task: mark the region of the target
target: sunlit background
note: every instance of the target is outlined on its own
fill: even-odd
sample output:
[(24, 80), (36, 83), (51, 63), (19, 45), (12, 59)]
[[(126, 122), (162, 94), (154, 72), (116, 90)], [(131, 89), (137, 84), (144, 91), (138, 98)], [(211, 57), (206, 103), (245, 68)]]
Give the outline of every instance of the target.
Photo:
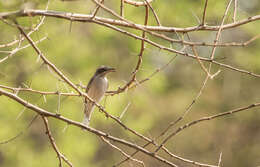
[[(38, 32), (33, 33), (32, 38), (36, 41), (44, 37), (49, 37), (37, 45), (50, 61), (75, 83), (86, 85), (98, 66), (106, 65), (117, 68), (117, 73), (109, 74), (108, 78), (110, 83), (109, 90), (114, 90), (128, 82), (137, 62), (141, 43), (140, 41), (105, 27), (91, 23), (70, 22), (62, 19), (47, 17)], [(136, 88), (115, 96), (107, 96), (101, 103), (109, 113), (118, 117), (129, 104), (129, 106), (122, 119), (123, 123), (148, 137), (156, 137), (173, 121), (177, 119), (187, 108), (197, 95), (206, 76), (197, 61), (180, 55), (164, 70), (159, 72), (148, 81), (140, 85)], [(260, 165), (260, 112), (257, 108), (199, 124), (183, 131), (168, 142), (166, 146), (174, 153), (188, 159), (204, 163), (217, 164), (220, 152), (222, 152), (222, 165), (231, 167)], [(35, 167), (58, 166), (58, 160), (46, 134), (42, 120), (39, 118), (33, 122), (29, 129), (25, 130), (35, 113), (10, 99), (4, 96), (0, 96), (0, 142), (8, 139), (23, 131), (22, 135), (13, 141), (0, 145), (0, 167)], [(260, 100), (259, 78), (222, 68), (214, 65), (211, 73), (221, 70), (220, 74), (208, 82), (202, 94), (184, 120), (178, 124), (169, 133), (181, 125), (204, 116), (209, 116), (254, 103)], [(76, 167), (82, 166), (101, 167), (111, 166), (124, 158), (123, 156), (91, 133), (50, 118), (50, 127), (58, 147)], [(42, 63), (33, 48), (29, 47), (18, 52), (7, 60), (0, 64), (0, 84), (15, 87), (24, 87), (29, 86), (36, 90), (68, 92), (73, 91)], [(152, 4), (163, 26), (186, 27), (199, 25), (198, 19), (201, 19), (205, 1), (183, 0), (166, 0), (162, 1), (156, 0)], [(225, 47), (217, 48), (215, 58), (219, 61), (233, 66), (260, 74), (260, 40), (257, 40), (245, 47)], [(164, 66), (175, 54), (167, 52), (146, 44), (142, 66), (137, 76), (138, 80), (146, 78), (158, 68)], [(138, 144), (145, 144), (140, 139), (126, 131), (113, 121), (107, 118), (96, 109), (91, 120), (91, 126), (115, 136), (126, 139)], [(239, 27), (222, 31), (221, 42), (243, 42), (260, 33), (260, 22), (256, 21)], [(64, 2), (56, 0), (49, 3), (49, 10), (88, 14), (92, 11), (95, 6), (91, 1), (81, 1)], [(83, 117), (83, 106), (81, 98), (61, 96), (60, 113), (68, 118), (81, 122)], [(19, 96), (38, 106), (43, 108), (50, 112), (58, 112), (58, 95), (52, 95), (44, 97), (33, 93), (19, 92)], [(47, 1), (43, 0), (26, 1), (14, 0), (0, 0), (0, 12), (14, 11), (23, 8), (45, 9)], [(219, 25), (228, 1), (224, 0), (213, 1), (209, 0), (206, 19), (208, 25)], [(260, 13), (260, 1), (254, 0), (249, 1), (238, 0), (238, 8), (237, 21)], [(125, 17), (137, 23), (144, 24), (145, 7), (136, 7), (125, 5)], [(19, 35), (18, 30), (0, 21), (0, 44), (11, 42)], [(207, 31), (190, 32), (191, 39), (196, 41), (214, 42), (216, 32)], [(28, 28), (39, 23), (40, 17), (18, 18), (19, 23)], [(146, 166), (157, 167), (163, 164), (140, 153), (136, 156), (145, 162)], [(149, 36), (149, 38), (163, 45), (177, 49), (181, 49), (183, 45), (169, 43)], [(119, 12), (120, 0), (104, 0), (106, 5)], [(200, 56), (209, 57), (212, 47), (197, 47)], [(156, 21), (150, 11), (149, 25), (156, 25)], [(227, 21), (232, 23), (233, 8), (228, 12)], [(104, 17), (112, 17), (100, 9), (98, 15)], [(182, 167), (188, 165), (176, 160), (171, 160)], [(124, 150), (129, 153), (135, 151), (124, 146)], [(1, 48), (1, 50), (12, 50), (18, 45), (8, 48)], [(141, 35), (140, 31), (125, 29), (129, 31)], [(0, 53), (0, 59), (5, 57), (6, 53)], [(121, 166), (131, 166), (129, 161)], [(176, 38), (174, 33), (169, 36)], [(148, 149), (154, 150), (152, 146)]]

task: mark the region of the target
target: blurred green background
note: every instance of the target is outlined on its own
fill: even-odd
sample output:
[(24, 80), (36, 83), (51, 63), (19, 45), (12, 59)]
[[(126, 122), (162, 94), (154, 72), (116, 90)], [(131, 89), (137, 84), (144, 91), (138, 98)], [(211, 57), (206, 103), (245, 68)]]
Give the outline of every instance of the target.
[[(73, 22), (70, 28), (70, 22), (62, 19), (47, 17), (40, 29), (32, 35), (33, 40), (38, 40), (45, 36), (49, 37), (38, 45), (47, 58), (54, 64), (75, 83), (82, 83), (86, 85), (98, 66), (107, 65), (117, 68), (117, 72), (109, 75), (110, 90), (115, 90), (129, 80), (137, 61), (141, 42), (104, 27), (90, 23)], [(206, 75), (196, 61), (179, 55), (167, 68), (156, 75), (150, 80), (136, 88), (115, 96), (109, 96), (101, 102), (109, 113), (119, 116), (126, 106), (130, 103), (128, 110), (122, 119), (122, 123), (147, 136), (156, 136), (173, 121), (181, 115), (196, 96)], [(260, 165), (260, 110), (256, 108), (222, 118), (202, 123), (187, 129), (173, 138), (166, 146), (173, 152), (185, 158), (204, 163), (217, 164), (219, 153), (223, 152), (222, 165), (231, 167)], [(192, 109), (179, 126), (192, 120), (226, 111), (260, 101), (260, 79), (219, 67), (213, 65), (213, 72), (220, 68), (221, 72), (214, 80), (209, 80), (202, 95)], [(123, 158), (120, 153), (112, 149), (93, 134), (71, 126), (63, 131), (67, 124), (49, 118), (51, 130), (59, 148), (75, 166), (83, 166), (102, 167), (111, 166)], [(58, 160), (45, 133), (43, 121), (39, 117), (22, 136), (11, 142), (0, 146), (0, 167), (33, 167), (58, 166)], [(33, 89), (48, 91), (72, 91), (65, 84), (56, 78), (41, 61), (37, 61), (37, 53), (30, 47), (17, 53), (4, 62), (0, 64), (0, 84), (15, 87), (30, 85)], [(204, 5), (204, 1), (194, 0), (168, 0), (160, 1), (156, 0), (152, 4), (164, 26), (185, 27), (198, 25), (197, 17), (201, 18)], [(24, 108), (20, 105), (4, 96), (0, 96), (0, 142), (12, 137), (26, 128), (35, 113), (27, 110), (19, 117)], [(215, 57), (224, 63), (260, 74), (260, 39), (245, 47), (229, 47), (217, 48)], [(175, 54), (163, 51), (146, 44), (141, 70), (136, 77), (140, 80), (150, 75), (153, 71), (167, 63)], [(139, 144), (145, 144), (140, 139), (129, 133), (96, 110), (92, 118), (91, 126), (98, 129)], [(222, 42), (243, 42), (260, 33), (260, 22), (256, 21), (239, 27), (223, 31), (221, 38)], [(49, 10), (89, 14), (95, 6), (91, 1), (64, 2), (56, 0), (50, 2)], [(78, 121), (82, 121), (82, 99), (77, 97), (61, 97), (61, 114), (71, 119)], [(23, 1), (17, 0), (0, 0), (0, 12), (14, 11), (28, 6), (37, 9), (45, 9), (46, 0)], [(26, 92), (20, 92), (19, 96), (51, 112), (56, 112), (58, 107), (58, 96), (46, 96), (46, 103), (42, 96)], [(206, 20), (207, 24), (212, 25), (220, 24), (227, 2), (223, 0), (209, 1)], [(256, 0), (247, 1), (243, 0), (238, 0), (238, 10), (237, 21), (260, 13), (260, 1)], [(135, 7), (125, 4), (125, 17), (137, 23), (142, 24), (144, 19), (144, 7)], [(18, 30), (0, 22), (0, 44), (8, 43), (19, 35)], [(213, 42), (216, 32), (194, 32), (189, 34), (193, 40)], [(25, 26), (30, 27), (39, 22), (39, 17), (18, 18), (18, 22)], [(138, 158), (143, 160), (147, 166), (155, 167), (164, 165), (142, 154), (138, 154)], [(104, 1), (106, 5), (119, 12), (120, 0)], [(211, 47), (198, 47), (199, 56), (208, 57), (211, 51)], [(156, 25), (155, 19), (150, 11), (149, 25)], [(153, 40), (167, 46), (171, 46), (167, 42), (148, 36)], [(104, 17), (111, 16), (100, 9), (98, 15)], [(170, 160), (181, 166), (192, 166), (172, 159)], [(232, 21), (232, 8), (227, 17), (228, 22)], [(172, 44), (173, 48), (180, 49), (182, 45)], [(137, 34), (142, 35), (139, 31), (125, 29)], [(9, 51), (17, 46), (0, 49)], [(4, 58), (6, 54), (0, 52), (0, 59)], [(134, 151), (123, 146), (128, 153)], [(129, 162), (121, 166), (130, 166)], [(168, 36), (176, 37), (173, 33)]]

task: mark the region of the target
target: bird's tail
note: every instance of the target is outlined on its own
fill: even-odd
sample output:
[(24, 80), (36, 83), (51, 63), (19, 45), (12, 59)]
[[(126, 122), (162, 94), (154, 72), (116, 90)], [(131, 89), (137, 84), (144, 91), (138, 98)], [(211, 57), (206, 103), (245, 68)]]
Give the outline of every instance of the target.
[(87, 126), (89, 126), (90, 120), (88, 116), (87, 117), (85, 113), (84, 116), (82, 123)]
[(87, 126), (89, 126), (91, 115), (92, 112), (94, 108), (94, 104), (90, 102), (85, 102), (84, 107), (84, 118), (82, 123)]

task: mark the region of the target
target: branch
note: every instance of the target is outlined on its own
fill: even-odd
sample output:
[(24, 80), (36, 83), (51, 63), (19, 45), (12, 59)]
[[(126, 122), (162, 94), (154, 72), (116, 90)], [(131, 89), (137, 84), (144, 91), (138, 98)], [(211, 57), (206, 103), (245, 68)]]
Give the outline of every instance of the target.
[[(39, 23), (35, 26), (36, 27), (32, 29), (27, 35), (29, 36), (33, 33), (39, 30), (40, 26), (43, 25), (45, 18), (45, 16), (43, 16), (42, 18), (41, 16)], [(9, 47), (19, 42), (24, 40), (25, 39), (23, 36), (22, 38), (17, 40), (17, 39), (9, 43), (0, 45), (0, 48)], [(45, 10), (46, 11), (48, 10), (49, 2), (49, 0), (48, 0)], [(0, 19), (4, 22), (2, 19), (3, 19), (1, 16), (1, 12), (0, 15)]]
[(219, 156), (218, 167), (221, 167), (222, 155), (222, 151)]
[[(6, 19), (14, 17), (26, 17), (43, 16), (59, 18), (64, 19), (71, 21), (86, 22), (92, 22), (91, 17), (92, 19), (92, 15), (83, 14), (67, 12), (55, 11), (46, 10), (42, 10), (26, 9), (27, 10), (8, 12), (0, 13), (0, 18)], [(185, 33), (195, 31), (218, 31), (219, 29), (219, 25), (213, 26), (206, 25), (202, 26), (202, 25), (183, 28), (174, 27), (158, 26), (146, 26), (139, 24), (131, 24), (125, 21), (114, 19), (99, 17), (95, 17), (95, 20), (99, 21), (113, 25), (115, 25), (132, 28), (135, 29), (140, 29), (138, 30), (144, 29), (148, 31), (170, 32), (181, 32)], [(222, 28), (224, 30), (233, 28), (249, 23), (259, 20), (260, 20), (260, 15), (255, 15), (242, 20), (238, 21), (237, 22), (223, 25)]]
[[(223, 25), (227, 14), (229, 9), (231, 5), (232, 0), (230, 0), (228, 4), (224, 13), (220, 27), (216, 35), (216, 39), (214, 40), (214, 44), (217, 44), (218, 40), (219, 40), (222, 28)], [(212, 66), (212, 62), (210, 62), (208, 70), (204, 69), (205, 70), (206, 70), (207, 75), (203, 84), (202, 89), (203, 90), (208, 80), (208, 78), (214, 79), (212, 78), (217, 75), (219, 72), (219, 71), (212, 75), (211, 76), (210, 71)], [(171, 135), (169, 135), (161, 144), (155, 151), (156, 152), (158, 152), (164, 143), (165, 144), (171, 137)], [(214, 46), (211, 53), (210, 58), (212, 60), (213, 60), (216, 48), (215, 46)], [(194, 51), (196, 55), (196, 51), (194, 47), (192, 48)], [(202, 68), (204, 67), (205, 68), (203, 64), (201, 64)], [(199, 62), (201, 63), (197, 56), (196, 56)]]
[[(117, 22), (118, 21), (119, 22), (128, 24), (130, 28), (132, 28), (140, 30), (145, 31), (150, 34), (168, 41), (171, 42), (175, 43), (179, 43), (187, 45), (191, 45), (208, 46), (218, 46), (222, 47), (233, 46), (245, 46), (245, 43), (236, 43), (234, 42), (228, 43), (212, 44), (204, 42), (189, 42), (182, 40), (178, 40), (170, 38), (162, 34), (156, 33), (157, 32), (153, 32), (146, 26), (140, 25), (138, 24), (130, 23), (120, 16), (118, 16), (122, 19), (120, 21), (106, 18), (100, 19), (99, 17), (95, 17), (96, 22), (97, 21), (100, 21), (104, 23), (108, 23), (112, 25), (117, 25), (124, 26), (120, 24), (116, 24)], [(50, 11), (47, 14), (47, 16), (62, 18), (64, 18), (71, 21), (92, 22), (94, 22), (93, 18), (94, 15), (84, 15), (85, 16), (86, 16), (86, 19), (78, 19), (83, 17), (83, 16), (82, 14), (66, 13), (58, 12), (54, 11)], [(37, 11), (29, 11), (29, 16), (35, 16), (39, 14), (39, 13), (33, 13)], [(18, 10), (18, 12), (17, 17), (21, 16), (20, 15)], [(40, 14), (46, 15), (45, 13), (40, 13)], [(1, 18), (1, 14), (0, 12), (0, 16)], [(177, 32), (179, 31), (175, 31), (173, 32)], [(97, 8), (100, 7), (99, 5)]]
[[(32, 45), (28, 44), (27, 45), (20, 47), (18, 47), (10, 51), (4, 51), (9, 54), (10, 55), (8, 55), (5, 57), (1, 59), (0, 58), (0, 63), (2, 63), (7, 60), (7, 59), (11, 57), (18, 52), (31, 46)], [(39, 40), (33, 43), (37, 44), (45, 40), (46, 39), (48, 38), (46, 37), (44, 37)], [(22, 42), (22, 39), (21, 40)]]
[[(134, 71), (133, 72), (132, 78), (130, 80), (126, 85), (121, 88), (120, 87), (120, 91), (124, 92), (126, 90), (133, 84), (131, 83), (137, 82), (136, 79), (137, 72), (138, 72), (140, 68), (142, 63), (142, 59), (145, 47), (145, 41), (143, 40), (141, 42), (141, 46), (139, 55), (138, 56), (139, 58)], [(145, 25), (149, 24), (148, 23), (148, 21), (149, 13), (148, 6), (145, 6), (145, 12), (146, 10), (145, 15)], [(145, 33), (147, 32), (143, 31), (142, 35), (142, 39), (144, 39), (146, 38), (146, 34)]]
[[(148, 5), (152, 12), (155, 18), (158, 25), (158, 26), (162, 26), (161, 25), (159, 18), (151, 5), (148, 1), (149, 0), (145, 0), (146, 4)], [(147, 26), (146, 24), (145, 26)]]
[(232, 110), (222, 113), (207, 117), (204, 117), (197, 120), (195, 120), (180, 127), (178, 129), (172, 133), (165, 139), (163, 141), (161, 144), (156, 150), (159, 150), (160, 148), (161, 147), (169, 140), (174, 136), (178, 134), (180, 132), (187, 128), (197, 124), (201, 122), (212, 120), (214, 119), (228, 115), (234, 114), (239, 112), (243, 111), (260, 106), (260, 103), (256, 103), (243, 107)]
[(139, 163), (140, 164), (144, 167), (145, 167), (144, 162), (133, 158), (129, 155), (123, 151), (121, 151), (123, 150), (118, 147), (114, 145), (103, 137), (100, 137), (102, 140), (103, 141), (113, 148), (114, 149), (118, 150), (121, 154), (135, 162)]
[[(35, 45), (29, 36), (27, 36), (24, 32), (20, 26), (19, 29), (19, 30), (24, 33), (21, 34), (25, 35), (30, 42), (30, 43), (43, 60), (46, 64), (52, 68), (60, 77), (74, 89), (78, 92), (79, 92), (79, 95), (87, 97), (90, 101), (94, 102), (94, 103), (99, 109), (105, 113), (106, 113), (102, 107), (102, 106), (96, 103), (85, 93), (81, 91), (70, 81), (69, 81), (67, 77), (62, 74), (53, 64), (49, 62)], [(97, 22), (95, 23), (100, 24), (118, 31), (128, 35), (137, 39), (139, 39), (155, 46), (160, 48), (161, 49), (176, 53), (189, 57), (197, 59), (197, 57), (193, 55), (189, 54), (179, 51), (169, 48), (162, 46), (149, 40), (145, 38), (140, 37), (118, 28), (108, 24), (96, 21), (93, 22)], [(223, 64), (206, 58), (202, 58), (200, 57), (199, 59), (204, 61), (208, 61), (230, 69), (251, 75), (256, 77), (260, 77), (260, 75), (256, 74), (253, 73), (248, 71), (235, 68), (229, 65)], [(115, 93), (116, 94), (123, 92), (126, 89), (119, 88), (118, 89)]]
[(206, 12), (208, 1), (209, 0), (205, 0), (205, 4), (204, 8), (202, 21), (201, 24), (203, 26), (205, 26)]
[(237, 6), (237, 0), (234, 0), (234, 8), (233, 15), (232, 19), (234, 23), (236, 22), (237, 8), (238, 4)]
[[(197, 59), (196, 58), (196, 56), (182, 52), (180, 52), (176, 50), (169, 48), (163, 46), (151, 41), (147, 39), (142, 38), (136, 35), (130, 33), (126, 31), (120, 29), (109, 24), (108, 24), (94, 20), (91, 20), (94, 22), (113, 29), (120, 32), (135, 38), (141, 40), (142, 40), (152, 45), (164, 50), (179, 54), (185, 56), (193, 58)], [(200, 60), (205, 61), (211, 62), (213, 63), (229, 69), (243, 73), (256, 77), (260, 77), (260, 75), (259, 74), (255, 74), (251, 72), (244, 70), (243, 70), (233, 67), (232, 66), (217, 62), (216, 61), (205, 58), (201, 58), (200, 56)], [(77, 88), (72, 82), (69, 84), (73, 84), (73, 88), (78, 92)], [(90, 101), (93, 101), (84, 93), (82, 91), (80, 95), (84, 95), (90, 99)], [(20, 16), (19, 12), (14, 12), (12, 15), (18, 14), (18, 16)], [(95, 103), (93, 104), (97, 105), (101, 110), (101, 106)], [(120, 89), (116, 91), (119, 93), (122, 92)], [(254, 16), (259, 19), (260, 19), (260, 14), (259, 16)], [(252, 17), (250, 20), (254, 20)], [(11, 15), (9, 13), (8, 16), (10, 16)], [(29, 13), (25, 13), (25, 14), (29, 14), (30, 12)], [(221, 28), (224, 29), (224, 26)], [(73, 15), (71, 12), (71, 16)], [(57, 15), (57, 12), (53, 12), (56, 13)], [(0, 16), (1, 18), (1, 13)], [(43, 12), (45, 12), (44, 10)], [(50, 12), (49, 14), (51, 14)], [(32, 16), (34, 16), (33, 14)], [(237, 23), (239, 23), (238, 21)]]
[[(103, 26), (105, 26), (119, 32), (132, 37), (139, 40), (143, 40), (148, 43), (162, 50), (168, 51), (174, 53), (175, 53), (191, 58), (196, 59), (196, 56), (193, 55), (185, 52), (174, 50), (176, 49), (169, 48), (156, 43), (147, 39), (145, 39), (134, 34), (133, 34), (121, 29), (109, 24), (101, 22), (94, 20), (94, 22)], [(250, 75), (256, 77), (260, 77), (260, 75), (252, 72), (246, 71), (248, 70), (239, 69), (229, 65), (215, 61), (216, 60), (211, 60), (207, 58), (201, 57), (198, 58), (203, 61), (212, 62), (212, 63), (228, 69)], [(122, 88), (120, 88), (115, 92), (119, 93), (123, 92), (120, 89)]]
[(0, 89), (0, 95), (3, 95), (19, 103), (37, 113), (43, 116), (47, 117), (51, 117), (57, 120), (59, 120), (65, 122), (69, 124), (86, 130), (100, 137), (102, 136), (103, 137), (110, 140), (124, 145), (134, 149), (137, 150), (138, 150), (151, 157), (154, 158), (163, 163), (173, 167), (177, 167), (178, 166), (169, 161), (165, 159), (160, 156), (148, 151), (140, 146), (137, 145), (128, 141), (118, 138), (115, 137), (103, 132), (90, 127), (86, 126), (83, 124), (72, 120), (62, 116), (59, 114), (52, 113), (45, 110), (28, 102), (12, 93)]
[(120, 16), (123, 17), (124, 17), (124, 0), (121, 0), (120, 5)]
[[(224, 14), (220, 25), (216, 35), (216, 39), (214, 40), (214, 44), (217, 44), (219, 41), (222, 29), (223, 29), (223, 27), (227, 14), (232, 2), (232, 0), (230, 0), (227, 6)], [(211, 53), (210, 58), (212, 61), (213, 59), (215, 54), (216, 48), (216, 46), (214, 46)], [(211, 67), (211, 62), (210, 65)], [(210, 72), (210, 67), (209, 70)]]
[[(84, 93), (82, 92), (64, 75), (60, 70), (56, 68), (56, 66), (49, 61), (38, 48), (33, 41), (24, 31), (21, 26), (16, 23), (17, 27), (21, 33), (22, 34), (23, 34), (25, 38), (26, 38), (33, 48), (37, 53), (43, 61), (46, 64), (61, 78), (69, 85), (81, 95)], [(86, 96), (89, 98), (87, 94)], [(92, 99), (91, 103), (93, 101)]]
[[(137, 1), (131, 0), (124, 0), (125, 3), (136, 6), (136, 7), (141, 6), (145, 6), (146, 4), (146, 2)], [(149, 3), (150, 3), (154, 0), (147, 0), (148, 2)]]
[(81, 96), (81, 95), (74, 93), (67, 93), (55, 91), (55, 92), (42, 91), (31, 89), (33, 88), (19, 88), (21, 87), (17, 88), (10, 87), (8, 86), (0, 85), (0, 88), (5, 88), (3, 89), (11, 90), (13, 93), (18, 92), (27, 92), (34, 93), (42, 95), (55, 95), (70, 96)]
[(46, 131), (46, 135), (47, 134), (51, 144), (57, 155), (59, 160), (59, 167), (62, 167), (62, 163), (61, 159), (63, 159), (65, 163), (66, 163), (71, 167), (73, 167), (73, 165), (59, 150), (55, 142), (54, 138), (53, 138), (51, 133), (50, 130), (48, 123), (48, 119), (46, 117), (42, 116), (43, 121), (45, 126)]
[[(99, 9), (100, 9), (100, 6), (96, 6), (96, 7), (92, 13), (92, 19), (95, 18), (96, 14), (97, 14)], [(104, 3), (104, 0), (100, 0), (101, 3)]]

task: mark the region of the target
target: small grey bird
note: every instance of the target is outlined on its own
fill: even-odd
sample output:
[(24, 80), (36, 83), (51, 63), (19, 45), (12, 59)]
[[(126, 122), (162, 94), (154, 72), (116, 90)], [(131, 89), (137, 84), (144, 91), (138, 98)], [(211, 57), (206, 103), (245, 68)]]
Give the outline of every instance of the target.
[[(100, 101), (103, 97), (108, 88), (108, 81), (106, 77), (106, 73), (107, 74), (110, 72), (115, 72), (115, 68), (113, 68), (105, 66), (98, 67), (94, 75), (90, 80), (87, 86), (86, 91), (86, 92), (90, 98), (92, 98), (95, 102), (99, 103)], [(94, 103), (85, 98), (84, 109), (84, 117), (83, 124), (87, 125), (88, 126), (90, 122), (92, 112), (93, 112), (95, 106)]]

